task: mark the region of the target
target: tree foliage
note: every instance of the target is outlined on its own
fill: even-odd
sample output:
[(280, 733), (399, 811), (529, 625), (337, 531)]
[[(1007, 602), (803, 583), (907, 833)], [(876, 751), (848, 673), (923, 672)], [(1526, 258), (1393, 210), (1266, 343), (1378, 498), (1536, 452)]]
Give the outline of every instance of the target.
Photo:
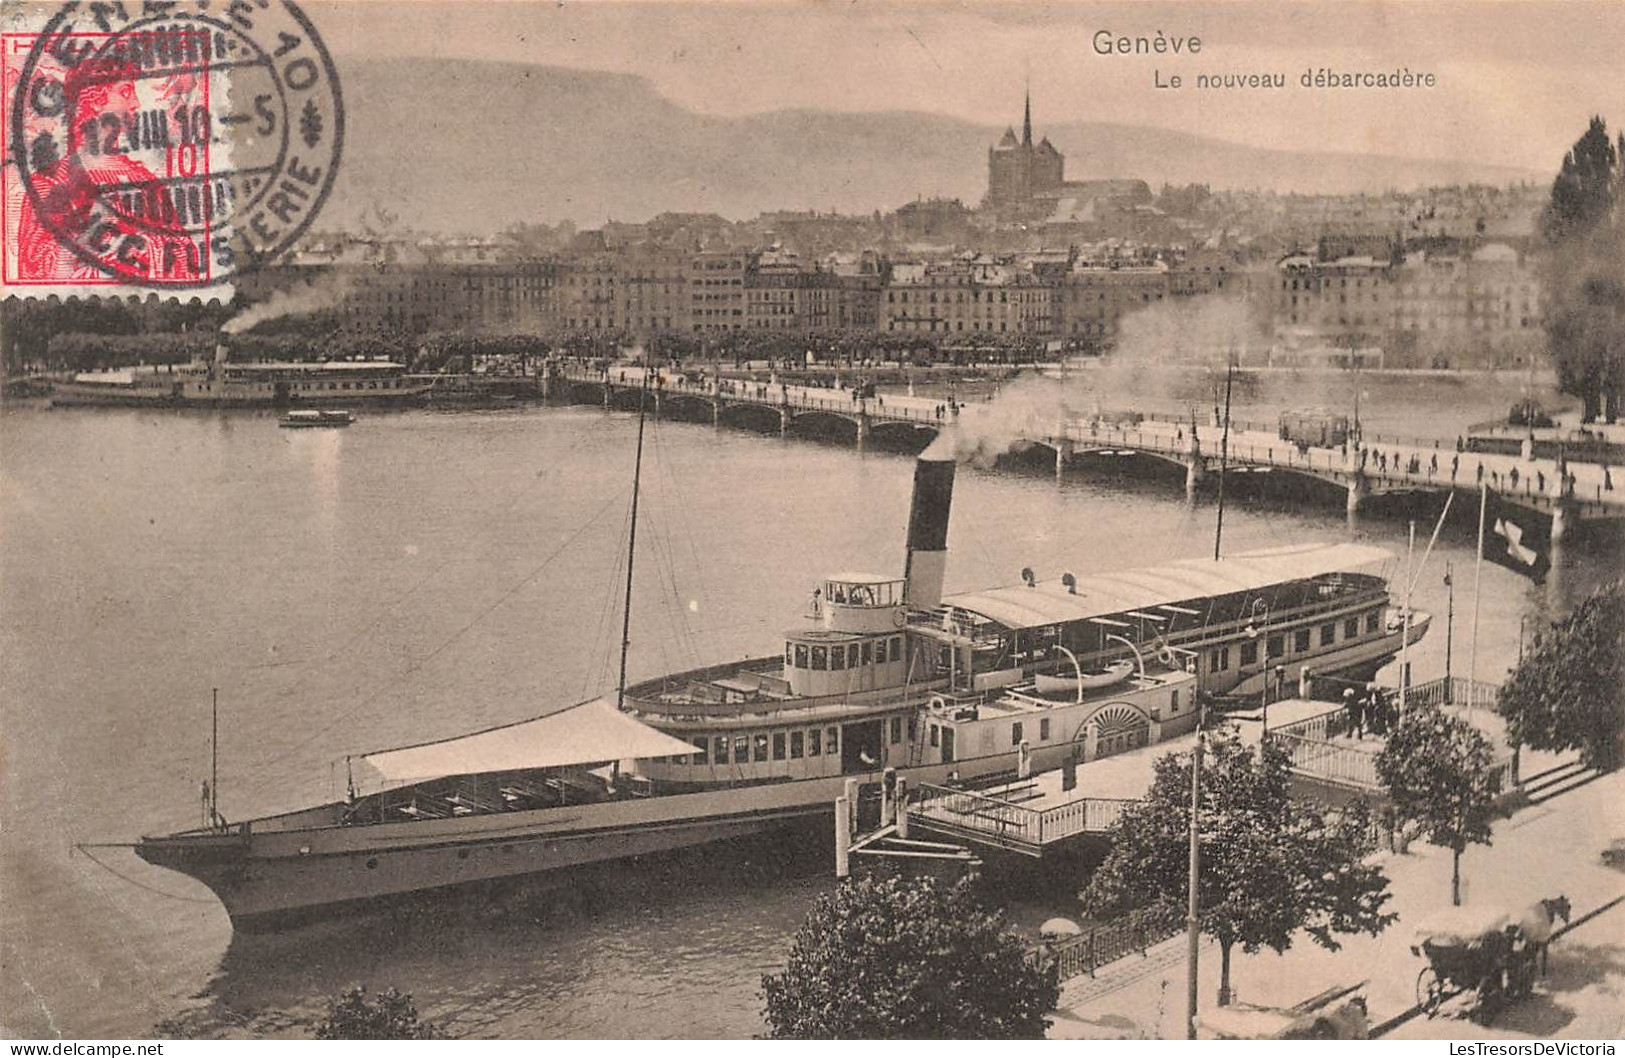
[(1054, 969), (1029, 966), (1021, 941), (1004, 930), (1001, 916), (980, 905), (968, 881), (945, 885), (930, 878), (869, 877), (847, 882), (817, 900), (797, 934), (784, 973), (763, 976), (764, 1012), (774, 1039), (959, 1039), (1042, 1038), (1049, 1024), (1046, 1016), (1059, 999)]
[(1618, 417), (1625, 394), (1625, 255), (1625, 134), (1616, 145), (1610, 141), (1605, 121), (1597, 116), (1566, 156), (1541, 219), (1541, 234), (1548, 250), (1544, 278), (1548, 302), (1546, 321), (1549, 349), (1563, 391), (1582, 398), (1584, 421), (1592, 421), (1601, 415), (1611, 422)]
[[(1210, 737), (1202, 769), (1199, 820), (1202, 869), (1198, 888), (1201, 930), (1219, 942), (1222, 960), (1221, 1003), (1228, 994), (1228, 970), (1234, 945), (1251, 954), (1265, 947), (1284, 952), (1300, 929), (1327, 950), (1339, 948), (1338, 934), (1378, 933), (1396, 918), (1382, 909), (1389, 899), (1388, 880), (1379, 867), (1363, 862), (1368, 816), (1362, 803), (1334, 815), (1289, 796), (1288, 757), (1272, 743), (1257, 750), (1242, 745), (1232, 729)], [(1182, 909), (1188, 899), (1188, 850), (1190, 811), (1191, 754), (1166, 754), (1155, 763), (1153, 783), (1145, 799), (1126, 809), (1111, 833), (1111, 850), (1081, 897), (1091, 917), (1106, 917), (1158, 905)]]
[(323, 1040), (417, 1040), (446, 1038), (444, 1032), (434, 1023), (421, 1021), (410, 996), (390, 988), (369, 999), (366, 986), (356, 986), (346, 990), (337, 997), (329, 1000), (327, 1018), (317, 1026), (316, 1038)]
[(1517, 744), (1545, 750), (1579, 750), (1586, 764), (1603, 769), (1618, 768), (1625, 753), (1621, 740), (1625, 735), (1625, 583), (1617, 581), (1603, 586), (1542, 637), (1500, 690), (1498, 708), (1506, 720), (1510, 737)]
[(1451, 849), (1453, 856), (1452, 896), (1455, 903), (1460, 903), (1459, 859), (1469, 843), (1490, 844), (1496, 800), (1500, 792), (1500, 773), (1492, 770), (1492, 746), (1488, 739), (1471, 724), (1436, 708), (1414, 708), (1390, 731), (1376, 761), (1377, 772), (1387, 788), (1398, 820), (1417, 824), (1432, 844)]

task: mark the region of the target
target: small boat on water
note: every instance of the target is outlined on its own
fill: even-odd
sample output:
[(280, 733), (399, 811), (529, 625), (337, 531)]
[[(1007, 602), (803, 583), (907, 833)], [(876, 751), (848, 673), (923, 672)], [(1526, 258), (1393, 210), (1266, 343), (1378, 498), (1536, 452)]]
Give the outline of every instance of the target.
[(351, 425), (355, 420), (351, 412), (339, 409), (298, 409), (286, 413), (279, 419), (279, 427), (287, 428), (340, 427)]

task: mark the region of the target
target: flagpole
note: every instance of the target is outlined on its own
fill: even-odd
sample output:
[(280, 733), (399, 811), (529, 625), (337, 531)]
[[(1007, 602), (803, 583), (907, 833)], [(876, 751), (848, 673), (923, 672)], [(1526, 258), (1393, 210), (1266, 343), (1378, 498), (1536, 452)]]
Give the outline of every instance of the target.
[(1469, 661), (1469, 681), (1476, 681), (1476, 664), (1478, 641), (1479, 613), (1481, 594), (1480, 586), (1484, 552), (1484, 540), (1487, 503), (1487, 486), (1480, 481), (1480, 509), (1478, 522), (1477, 545), (1474, 578), (1474, 599)]
[(1228, 443), (1230, 427), (1231, 392), (1234, 364), (1227, 364), (1223, 426), (1221, 436), (1221, 445), (1214, 555), (1215, 561), (1220, 561), (1228, 455)]
[(1400, 667), (1399, 684), (1399, 712), (1401, 716), (1405, 715), (1407, 703), (1408, 671), (1408, 645), (1411, 615), (1411, 600), (1414, 583), (1413, 568), (1415, 533), (1415, 523), (1413, 518), (1409, 523), (1406, 576), (1406, 583), (1402, 627), (1402, 639), (1399, 656)]

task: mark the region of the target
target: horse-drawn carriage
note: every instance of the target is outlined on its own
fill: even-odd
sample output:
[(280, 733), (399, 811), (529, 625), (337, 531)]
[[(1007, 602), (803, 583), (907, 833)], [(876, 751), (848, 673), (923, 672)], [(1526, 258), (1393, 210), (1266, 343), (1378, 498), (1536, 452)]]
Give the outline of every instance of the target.
[(1570, 905), (1564, 897), (1540, 901), (1523, 912), (1476, 908), (1455, 908), (1431, 917), (1418, 926), (1413, 953), (1426, 957), (1429, 964), (1419, 972), (1416, 985), (1417, 1004), (1429, 1018), (1435, 1017), (1446, 1000), (1465, 991), (1477, 994), (1473, 1013), (1487, 1022), (1505, 1006), (1531, 994), (1556, 917), (1568, 921)]
[(1258, 1006), (1239, 1002), (1203, 1013), (1197, 1019), (1199, 1038), (1236, 1040), (1251, 1039), (1368, 1039), (1370, 1029), (1364, 992), (1366, 981), (1334, 987), (1288, 1008), (1281, 1009)]

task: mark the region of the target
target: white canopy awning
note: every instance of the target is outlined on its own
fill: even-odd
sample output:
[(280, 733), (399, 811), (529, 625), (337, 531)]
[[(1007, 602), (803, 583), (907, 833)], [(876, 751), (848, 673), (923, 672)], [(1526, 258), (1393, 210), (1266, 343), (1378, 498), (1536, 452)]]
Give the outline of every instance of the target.
[(621, 712), (604, 699), (595, 699), (549, 715), (447, 740), (376, 752), (362, 757), (358, 784), (365, 792), (451, 776), (601, 763), (627, 759), (668, 756), (695, 752), (694, 745), (666, 735)]
[(946, 596), (943, 604), (975, 613), (1012, 629), (1122, 616), (1135, 610), (1266, 588), (1273, 585), (1336, 572), (1350, 572), (1391, 559), (1388, 551), (1367, 544), (1340, 543), (1297, 545), (1234, 554), (1220, 561), (1209, 559), (1180, 560), (1157, 568), (1079, 575), (1070, 589), (1058, 578), (1028, 586), (1002, 587)]

